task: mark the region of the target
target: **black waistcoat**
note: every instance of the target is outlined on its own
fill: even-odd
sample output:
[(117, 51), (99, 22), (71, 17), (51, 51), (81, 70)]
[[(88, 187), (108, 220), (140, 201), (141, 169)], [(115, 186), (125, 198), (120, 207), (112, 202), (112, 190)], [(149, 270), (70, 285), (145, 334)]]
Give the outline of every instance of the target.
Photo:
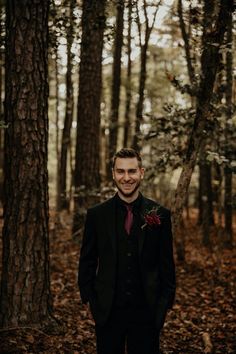
[(125, 217), (127, 212), (123, 201), (117, 196), (116, 212), (117, 258), (116, 289), (115, 293), (114, 306), (118, 308), (141, 308), (146, 306), (146, 303), (142, 286), (141, 276), (139, 264), (139, 257), (137, 232), (136, 231), (139, 226), (140, 228), (140, 218), (139, 214), (140, 198), (139, 198), (133, 203), (133, 211), (134, 217), (133, 224), (130, 235), (127, 234), (124, 227)]

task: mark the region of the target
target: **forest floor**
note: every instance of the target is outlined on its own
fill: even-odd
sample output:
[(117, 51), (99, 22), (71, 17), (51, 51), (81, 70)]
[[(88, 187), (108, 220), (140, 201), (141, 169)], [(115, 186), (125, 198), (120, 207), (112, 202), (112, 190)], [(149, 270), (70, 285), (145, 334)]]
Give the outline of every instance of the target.
[[(176, 264), (177, 276), (177, 291), (175, 304), (173, 310), (168, 314), (161, 338), (161, 349), (164, 354), (193, 354), (210, 353), (219, 354), (236, 353), (236, 313), (235, 309), (236, 299), (236, 247), (230, 250), (221, 248), (218, 244), (219, 235), (213, 230), (211, 236), (213, 245), (212, 249), (201, 246), (200, 233), (196, 223), (196, 215), (192, 212), (191, 219), (186, 221), (186, 264)], [(51, 354), (96, 354), (95, 343), (94, 325), (91, 317), (81, 302), (77, 285), (77, 273), (79, 249), (79, 245), (71, 240), (71, 220), (69, 216), (64, 215), (62, 226), (56, 228), (51, 220), (51, 284), (54, 302), (54, 309), (55, 315), (64, 325), (64, 334), (51, 335), (30, 327), (20, 329), (14, 328), (8, 331), (0, 330), (0, 354), (38, 353)]]

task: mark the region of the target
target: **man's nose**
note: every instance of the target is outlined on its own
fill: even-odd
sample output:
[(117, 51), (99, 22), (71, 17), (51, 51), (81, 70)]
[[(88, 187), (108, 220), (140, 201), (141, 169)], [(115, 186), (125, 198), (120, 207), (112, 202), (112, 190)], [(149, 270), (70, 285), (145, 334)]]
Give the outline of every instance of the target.
[(130, 179), (129, 174), (128, 172), (125, 172), (124, 177), (123, 177), (125, 181), (128, 181)]

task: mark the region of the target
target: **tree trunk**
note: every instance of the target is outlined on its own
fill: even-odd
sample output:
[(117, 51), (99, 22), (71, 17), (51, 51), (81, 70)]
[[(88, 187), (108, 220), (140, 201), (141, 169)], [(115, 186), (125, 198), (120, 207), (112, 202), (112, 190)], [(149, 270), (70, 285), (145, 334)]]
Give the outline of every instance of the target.
[(132, 0), (128, 0), (128, 24), (127, 45), (127, 54), (128, 60), (127, 67), (126, 88), (126, 96), (125, 113), (124, 134), (124, 144), (123, 142), (124, 148), (128, 146), (129, 137), (130, 117), (131, 94), (131, 71), (132, 67), (131, 54), (131, 37), (132, 17)]
[(84, 0), (83, 4), (82, 25), (81, 59), (80, 63), (79, 82), (78, 112), (77, 123), (76, 157), (74, 179), (75, 188), (74, 205), (74, 212), (73, 235), (77, 234), (83, 224), (85, 211), (88, 206), (96, 199), (98, 190), (100, 186), (99, 158), (100, 112), (100, 106), (102, 82), (102, 73), (101, 69), (103, 41), (103, 36), (105, 24), (105, 0), (97, 1), (93, 0), (89, 1)]
[(116, 26), (114, 46), (113, 64), (112, 75), (112, 81), (111, 104), (110, 122), (109, 133), (109, 155), (108, 168), (107, 173), (108, 171), (108, 176), (111, 176), (111, 169), (110, 162), (116, 151), (117, 144), (118, 126), (119, 113), (120, 95), (121, 71), (121, 55), (123, 43), (123, 25), (124, 5), (124, 1), (116, 0), (117, 9), (116, 22)]
[[(211, 173), (212, 168), (211, 163), (206, 161), (206, 155), (204, 152), (203, 155), (200, 159), (199, 164), (199, 205), (198, 224), (201, 225), (208, 223), (208, 227), (215, 224), (214, 223), (214, 218), (213, 201), (212, 178), (212, 171)], [(205, 218), (203, 218), (203, 213), (205, 216)], [(206, 243), (203, 241), (204, 245)], [(204, 235), (203, 234), (203, 239), (204, 239)], [(204, 228), (203, 226), (203, 230), (204, 232)]]
[(9, 126), (5, 133), (5, 192), (3, 242), (3, 263), (1, 287), (0, 311), (1, 315), (0, 322), (3, 327), (35, 325), (36, 326), (47, 326), (52, 320), (52, 299), (50, 291), (49, 268), (48, 200), (47, 144), (48, 140), (48, 75), (47, 70), (48, 20), (49, 0), (24, 0), (24, 7), (18, 0), (8, 0), (6, 4), (6, 91), (5, 108), (6, 122)]
[(184, 43), (186, 59), (188, 72), (189, 79), (191, 84), (193, 85), (195, 80), (195, 76), (194, 67), (192, 64), (191, 50), (190, 49), (189, 36), (186, 30), (186, 26), (185, 26), (183, 13), (182, 4), (182, 0), (178, 0), (178, 13), (180, 24), (181, 31)]
[(140, 128), (143, 118), (143, 112), (144, 94), (146, 79), (147, 54), (148, 44), (148, 40), (145, 40), (145, 42), (143, 46), (142, 44), (141, 51), (141, 62), (140, 67), (139, 88), (139, 96), (136, 108), (135, 130), (135, 133), (133, 139), (133, 148), (137, 150), (140, 150), (138, 143), (140, 135)]
[[(3, 27), (4, 29), (3, 18), (2, 20), (4, 10), (3, 5), (0, 5), (0, 119), (1, 123), (0, 126), (4, 125), (4, 120), (3, 99), (3, 84), (4, 64), (4, 53), (2, 48), (4, 39), (3, 34)], [(2, 204), (3, 200), (3, 175), (4, 155), (4, 129), (0, 127), (0, 201)]]
[(75, 0), (70, 0), (68, 5), (69, 7), (69, 17), (70, 25), (67, 31), (67, 62), (66, 85), (66, 108), (64, 126), (62, 136), (61, 151), (60, 160), (59, 183), (59, 193), (58, 202), (59, 200), (58, 210), (68, 209), (69, 205), (69, 200), (67, 194), (67, 158), (71, 139), (70, 136), (73, 117), (73, 108), (74, 104), (73, 95), (72, 69), (72, 55), (71, 50), (73, 42), (73, 28), (74, 24), (73, 17), (73, 10), (75, 6)]
[[(232, 117), (232, 85), (233, 80), (232, 75), (233, 67), (232, 44), (232, 14), (228, 17), (227, 28), (227, 49), (226, 58), (226, 76), (227, 80), (226, 93), (227, 117), (227, 120), (225, 130), (225, 155), (231, 162), (232, 156), (232, 139), (230, 125), (228, 122)], [(224, 171), (225, 183), (224, 207), (225, 225), (225, 231), (226, 237), (225, 242), (226, 246), (232, 247), (233, 241), (232, 216), (232, 170), (230, 166), (226, 166)]]
[(200, 163), (200, 173), (202, 181), (201, 182), (201, 195), (202, 217), (202, 224), (201, 222), (202, 230), (202, 241), (203, 245), (208, 246), (210, 246), (210, 226), (212, 225), (213, 221), (213, 214), (212, 197), (211, 170), (211, 165), (208, 163), (204, 162)]
[[(210, 113), (210, 105), (219, 62), (219, 50), (223, 41), (228, 16), (232, 9), (232, 7), (227, 0), (221, 0), (219, 13), (216, 20), (215, 17), (215, 13), (212, 4), (205, 0), (204, 5), (204, 28), (202, 37), (203, 47), (201, 58), (201, 72), (200, 85), (196, 105), (196, 114), (192, 131), (189, 141), (186, 155), (182, 171), (178, 183), (175, 195), (175, 199), (173, 205), (173, 229), (176, 242), (176, 247), (178, 259), (182, 262), (185, 258), (185, 246), (184, 233), (181, 229), (183, 208), (184, 208), (185, 197), (190, 183), (192, 174), (201, 144), (204, 139), (204, 131), (206, 128), (206, 123)], [(211, 26), (213, 22), (215, 26)]]
[(60, 101), (59, 84), (59, 66), (58, 47), (58, 43), (56, 43), (55, 54), (55, 122), (56, 130), (55, 128), (56, 135), (55, 148), (57, 165), (56, 176), (56, 208), (58, 211), (59, 204), (60, 179), (60, 168), (61, 170), (60, 163), (60, 156), (59, 139), (59, 110)]
[(140, 127), (143, 120), (143, 114), (144, 94), (146, 81), (147, 67), (147, 53), (149, 42), (150, 36), (153, 29), (158, 9), (161, 2), (159, 1), (157, 5), (156, 4), (156, 9), (154, 13), (152, 22), (153, 23), (149, 24), (148, 13), (148, 6), (145, 0), (143, 5), (145, 18), (145, 28), (144, 41), (142, 45), (141, 32), (141, 23), (137, 6), (137, 21), (139, 34), (140, 48), (141, 53), (140, 58), (140, 64), (139, 87), (139, 96), (138, 101), (136, 106), (135, 127), (135, 131), (132, 144), (132, 147), (137, 150), (140, 150), (140, 147), (138, 143), (140, 138)]
[(202, 225), (202, 219), (203, 211), (202, 198), (203, 180), (201, 167), (199, 162), (199, 166), (198, 183), (199, 181), (198, 186), (198, 218), (197, 223), (198, 225)]

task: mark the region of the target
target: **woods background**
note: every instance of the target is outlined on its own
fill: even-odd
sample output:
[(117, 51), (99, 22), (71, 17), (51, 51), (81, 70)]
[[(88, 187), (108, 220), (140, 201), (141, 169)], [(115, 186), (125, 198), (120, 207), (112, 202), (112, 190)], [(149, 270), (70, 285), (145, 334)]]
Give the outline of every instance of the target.
[[(127, 146), (139, 149), (143, 157), (146, 174), (142, 189), (145, 194), (171, 209), (179, 287), (174, 314), (170, 315), (163, 337), (164, 353), (235, 353), (235, 315), (233, 311), (235, 299), (235, 231), (236, 183), (235, 177), (236, 161), (236, 119), (235, 108), (236, 94), (235, 49), (235, 5), (233, 0), (163, 0), (89, 1), (63, 0), (9, 0), (0, 2), (0, 63), (0, 97), (0, 199), (2, 206), (2, 261), (0, 311), (1, 334), (3, 342), (2, 353), (40, 352), (51, 353), (94, 353), (94, 338), (92, 321), (81, 305), (76, 283), (76, 271), (85, 214), (88, 207), (112, 195), (115, 189), (111, 181), (111, 158), (117, 149)], [(214, 318), (219, 318), (219, 325), (215, 327)], [(206, 313), (204, 319), (198, 311)], [(63, 333), (59, 341), (55, 336)]]

